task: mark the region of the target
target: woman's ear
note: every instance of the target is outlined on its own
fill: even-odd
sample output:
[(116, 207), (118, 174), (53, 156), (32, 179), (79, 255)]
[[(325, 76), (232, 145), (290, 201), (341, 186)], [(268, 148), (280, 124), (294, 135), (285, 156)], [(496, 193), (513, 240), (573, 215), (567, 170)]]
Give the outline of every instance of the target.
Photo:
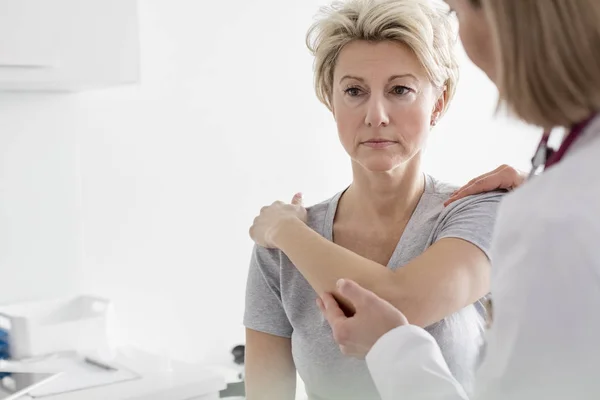
[(441, 116), (445, 110), (446, 101), (447, 93), (447, 89), (445, 85), (442, 89), (441, 93), (438, 94), (438, 97), (435, 103), (431, 118), (431, 126), (435, 126)]

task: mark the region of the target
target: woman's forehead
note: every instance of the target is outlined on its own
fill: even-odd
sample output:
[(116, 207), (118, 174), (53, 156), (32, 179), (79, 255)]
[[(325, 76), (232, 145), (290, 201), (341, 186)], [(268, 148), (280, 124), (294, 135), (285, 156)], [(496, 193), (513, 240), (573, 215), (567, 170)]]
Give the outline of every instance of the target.
[(361, 77), (365, 80), (369, 76), (377, 75), (379, 77), (405, 76), (409, 77), (412, 75), (413, 79), (421, 79), (426, 77), (425, 70), (412, 50), (407, 46), (399, 42), (385, 41), (375, 43), (364, 41), (356, 41), (345, 46), (340, 53), (337, 61), (334, 75), (339, 79), (347, 75)]

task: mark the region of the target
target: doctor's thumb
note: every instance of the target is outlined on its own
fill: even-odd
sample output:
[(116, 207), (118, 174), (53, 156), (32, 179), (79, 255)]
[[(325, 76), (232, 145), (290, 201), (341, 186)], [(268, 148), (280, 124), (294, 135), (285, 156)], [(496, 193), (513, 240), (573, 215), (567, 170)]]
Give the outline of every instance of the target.
[(364, 304), (371, 297), (375, 295), (355, 282), (351, 280), (345, 279), (340, 279), (337, 283), (337, 288), (340, 294), (345, 298), (351, 302), (355, 307), (360, 304)]

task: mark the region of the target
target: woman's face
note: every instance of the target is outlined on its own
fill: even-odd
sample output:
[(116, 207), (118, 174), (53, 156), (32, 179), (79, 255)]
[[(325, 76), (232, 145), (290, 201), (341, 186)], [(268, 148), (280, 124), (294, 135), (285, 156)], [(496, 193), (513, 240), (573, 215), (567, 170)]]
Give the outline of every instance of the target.
[(492, 48), (491, 31), (483, 7), (474, 5), (472, 0), (445, 0), (451, 9), (456, 13), (459, 23), (459, 32), (462, 44), (471, 61), (484, 71), (492, 81), (494, 81), (495, 67), (494, 53)]
[(409, 161), (422, 149), (433, 121), (437, 118), (444, 105), (443, 90), (433, 86), (414, 53), (407, 47), (399, 43), (388, 41), (373, 43), (362, 41), (355, 41), (346, 45), (339, 54), (334, 73), (332, 100), (332, 107), (342, 145), (355, 163), (370, 171), (377, 172), (386, 172), (391, 171)]

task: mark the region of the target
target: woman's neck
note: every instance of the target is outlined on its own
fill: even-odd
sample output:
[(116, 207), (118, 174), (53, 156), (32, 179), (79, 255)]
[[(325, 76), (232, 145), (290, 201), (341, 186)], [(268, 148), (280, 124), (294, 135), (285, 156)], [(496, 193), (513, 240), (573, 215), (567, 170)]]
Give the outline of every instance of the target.
[(386, 223), (409, 220), (423, 193), (425, 184), (424, 178), (420, 168), (420, 162), (416, 158), (403, 165), (398, 167), (392, 171), (377, 173), (365, 170), (362, 166), (353, 164), (353, 182), (341, 198), (338, 210), (343, 212), (344, 219), (348, 218), (365, 223), (381, 221)]

